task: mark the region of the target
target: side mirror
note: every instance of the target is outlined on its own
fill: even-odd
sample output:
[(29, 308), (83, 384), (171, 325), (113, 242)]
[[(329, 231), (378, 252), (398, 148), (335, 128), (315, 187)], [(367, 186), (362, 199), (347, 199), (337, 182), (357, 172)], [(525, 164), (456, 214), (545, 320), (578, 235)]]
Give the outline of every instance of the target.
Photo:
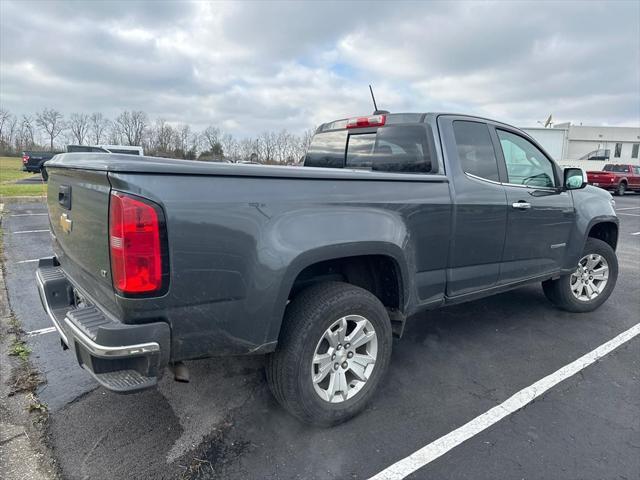
[(584, 188), (588, 185), (586, 172), (581, 168), (577, 168), (571, 167), (564, 169), (564, 181), (563, 185), (565, 190), (575, 190)]

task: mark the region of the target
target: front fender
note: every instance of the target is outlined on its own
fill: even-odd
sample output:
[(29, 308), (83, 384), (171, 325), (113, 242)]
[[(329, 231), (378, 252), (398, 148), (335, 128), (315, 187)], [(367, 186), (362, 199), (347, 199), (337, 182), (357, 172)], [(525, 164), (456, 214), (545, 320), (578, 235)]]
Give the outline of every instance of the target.
[(575, 270), (575, 266), (581, 257), (590, 231), (596, 224), (605, 222), (613, 223), (618, 227), (619, 221), (612, 203), (612, 197), (610, 193), (602, 189), (589, 185), (582, 190), (572, 190), (576, 219), (572, 231), (566, 260), (564, 264), (564, 270), (569, 271)]

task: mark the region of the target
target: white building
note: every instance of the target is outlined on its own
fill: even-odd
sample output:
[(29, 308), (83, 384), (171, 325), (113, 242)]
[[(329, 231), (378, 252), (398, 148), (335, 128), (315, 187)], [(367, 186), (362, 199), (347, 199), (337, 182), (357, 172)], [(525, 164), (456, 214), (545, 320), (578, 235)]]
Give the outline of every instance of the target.
[(557, 162), (564, 166), (582, 167), (586, 170), (601, 170), (606, 163), (615, 163), (640, 165), (640, 128), (634, 127), (617, 127), (572, 125), (568, 123), (556, 125), (552, 128), (533, 127), (522, 129), (536, 139)]

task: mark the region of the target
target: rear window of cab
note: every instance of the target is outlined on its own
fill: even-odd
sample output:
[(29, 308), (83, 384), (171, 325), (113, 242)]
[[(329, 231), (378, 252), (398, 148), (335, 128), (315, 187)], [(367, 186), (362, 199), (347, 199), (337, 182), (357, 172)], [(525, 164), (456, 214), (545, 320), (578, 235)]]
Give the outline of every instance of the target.
[(424, 124), (412, 125), (388, 125), (371, 132), (358, 133), (353, 131), (343, 130), (325, 131), (315, 135), (305, 158), (305, 166), (358, 169), (383, 172), (404, 173), (433, 173), (430, 141)]
[(603, 167), (603, 171), (607, 171), (619, 173), (628, 173), (630, 168), (626, 165), (620, 165), (608, 164)]

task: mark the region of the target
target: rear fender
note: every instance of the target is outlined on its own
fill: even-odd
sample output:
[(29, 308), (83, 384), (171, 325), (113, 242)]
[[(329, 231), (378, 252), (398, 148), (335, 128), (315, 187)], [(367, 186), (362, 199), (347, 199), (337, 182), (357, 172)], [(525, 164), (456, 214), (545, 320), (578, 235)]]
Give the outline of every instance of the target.
[(400, 290), (402, 306), (406, 308), (412, 300), (412, 285), (410, 272), (413, 264), (410, 244), (405, 225), (400, 216), (386, 210), (343, 207), (329, 212), (325, 210), (312, 208), (302, 211), (291, 212), (273, 222), (268, 234), (272, 242), (276, 242), (275, 251), (288, 253), (288, 257), (278, 291), (271, 322), (266, 342), (277, 340), (291, 290), (298, 275), (306, 268), (318, 262), (365, 255), (378, 255), (390, 257), (398, 268), (401, 280)]

